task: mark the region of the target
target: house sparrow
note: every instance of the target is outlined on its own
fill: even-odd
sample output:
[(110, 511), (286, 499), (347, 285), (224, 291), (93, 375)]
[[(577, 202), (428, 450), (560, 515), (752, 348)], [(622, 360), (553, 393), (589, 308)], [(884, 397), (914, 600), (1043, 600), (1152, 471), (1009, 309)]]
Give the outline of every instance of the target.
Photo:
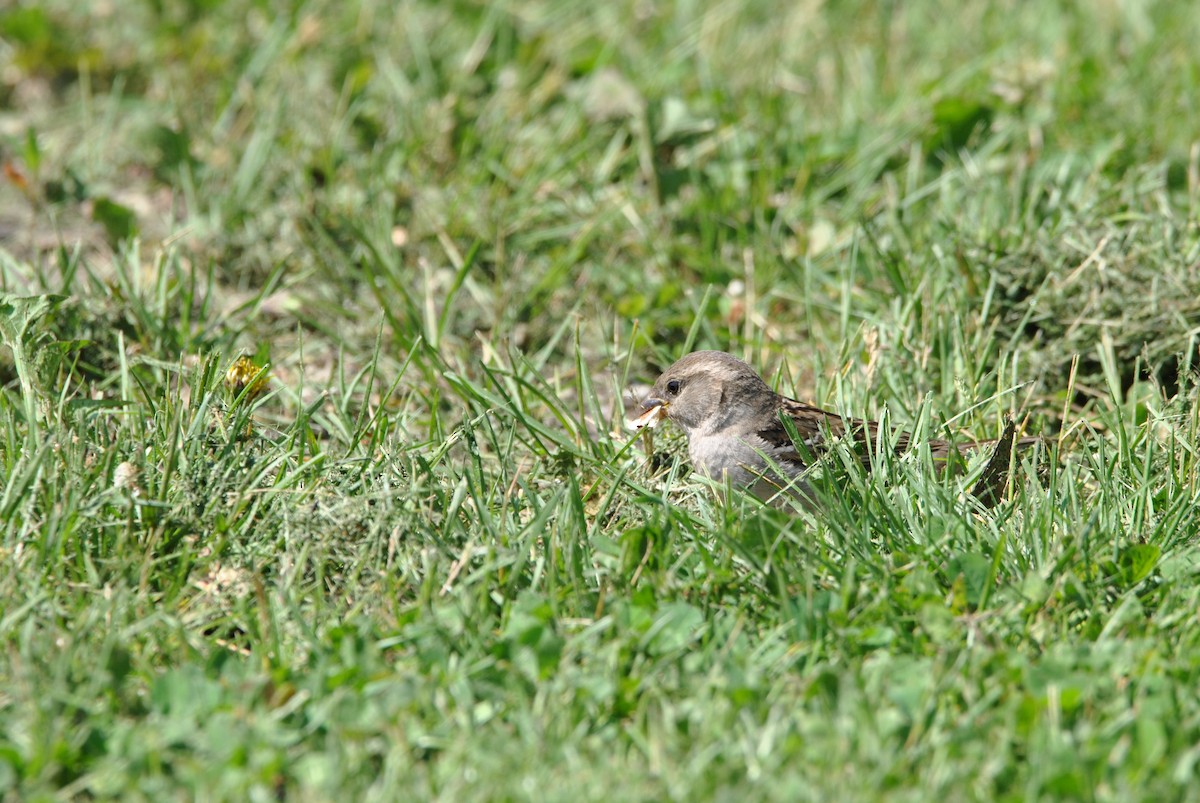
[[(786, 504), (785, 489), (810, 505), (814, 495), (803, 477), (809, 460), (827, 453), (834, 440), (848, 433), (860, 448), (863, 465), (870, 470), (880, 425), (872, 420), (848, 419), (775, 393), (749, 365), (725, 352), (698, 351), (681, 358), (660, 375), (643, 405), (644, 412), (633, 423), (638, 429), (654, 426), (665, 417), (676, 423), (687, 434), (691, 464), (714, 480), (749, 489), (765, 501)], [(976, 496), (994, 498), (995, 484), (1004, 485), (1015, 427), (1010, 422), (1001, 440), (954, 444), (936, 438), (927, 441), (934, 458), (944, 465), (953, 451), (964, 452), (996, 444), (996, 451), (985, 473), (990, 487), (976, 486)], [(896, 433), (895, 451), (902, 454), (912, 446), (910, 434)], [(789, 419), (800, 442), (793, 441), (782, 419)], [(1022, 438), (1014, 444), (1024, 446), (1042, 441), (1038, 438)]]

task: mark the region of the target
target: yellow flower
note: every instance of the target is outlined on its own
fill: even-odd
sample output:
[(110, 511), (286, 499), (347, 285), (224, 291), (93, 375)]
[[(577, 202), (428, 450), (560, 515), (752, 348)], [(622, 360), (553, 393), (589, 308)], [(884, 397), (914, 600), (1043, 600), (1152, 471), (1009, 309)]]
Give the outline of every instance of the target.
[(239, 356), (227, 370), (223, 384), (235, 399), (245, 393), (245, 399), (247, 403), (252, 402), (260, 397), (266, 392), (269, 374), (256, 364), (248, 356)]

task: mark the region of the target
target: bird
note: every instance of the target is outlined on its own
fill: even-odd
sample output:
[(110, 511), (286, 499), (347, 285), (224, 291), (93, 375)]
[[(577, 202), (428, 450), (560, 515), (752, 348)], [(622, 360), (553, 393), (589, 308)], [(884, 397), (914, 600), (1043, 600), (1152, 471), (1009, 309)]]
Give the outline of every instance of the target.
[[(845, 417), (776, 393), (748, 363), (721, 351), (696, 351), (681, 358), (660, 374), (642, 405), (643, 412), (633, 423), (636, 429), (652, 427), (666, 418), (681, 428), (687, 437), (689, 458), (694, 468), (714, 481), (748, 489), (760, 499), (782, 507), (795, 498), (811, 508), (816, 499), (805, 475), (811, 463), (827, 454), (836, 442), (848, 435), (858, 449), (863, 466), (870, 471), (878, 456), (879, 422)], [(1014, 439), (1015, 427), (1010, 420), (1001, 439), (954, 444), (937, 438), (926, 441), (934, 460), (944, 467), (954, 454), (995, 446), (993, 457), (973, 493), (990, 505), (1006, 480), (1011, 447), (1027, 447), (1044, 440), (1038, 437)], [(896, 430), (891, 436), (897, 455), (914, 446), (911, 434)]]

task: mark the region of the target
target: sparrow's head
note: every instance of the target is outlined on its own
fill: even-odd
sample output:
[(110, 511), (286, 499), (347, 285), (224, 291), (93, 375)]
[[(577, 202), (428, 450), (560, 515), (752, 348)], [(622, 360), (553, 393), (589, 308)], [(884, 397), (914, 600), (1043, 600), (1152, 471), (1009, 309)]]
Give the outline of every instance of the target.
[(643, 404), (645, 412), (639, 420), (642, 426), (651, 425), (664, 416), (672, 420), (690, 435), (697, 431), (712, 432), (775, 403), (776, 395), (749, 365), (726, 353), (714, 351), (698, 351), (683, 357), (668, 368), (656, 381), (650, 396)]

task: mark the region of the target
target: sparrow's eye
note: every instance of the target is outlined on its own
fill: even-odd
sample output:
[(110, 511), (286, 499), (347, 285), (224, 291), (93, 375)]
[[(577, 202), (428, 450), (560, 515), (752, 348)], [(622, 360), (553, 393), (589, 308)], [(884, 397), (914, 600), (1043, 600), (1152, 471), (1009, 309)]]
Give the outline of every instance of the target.
[(681, 380), (670, 380), (665, 387), (669, 395), (676, 395), (680, 392), (682, 385)]

